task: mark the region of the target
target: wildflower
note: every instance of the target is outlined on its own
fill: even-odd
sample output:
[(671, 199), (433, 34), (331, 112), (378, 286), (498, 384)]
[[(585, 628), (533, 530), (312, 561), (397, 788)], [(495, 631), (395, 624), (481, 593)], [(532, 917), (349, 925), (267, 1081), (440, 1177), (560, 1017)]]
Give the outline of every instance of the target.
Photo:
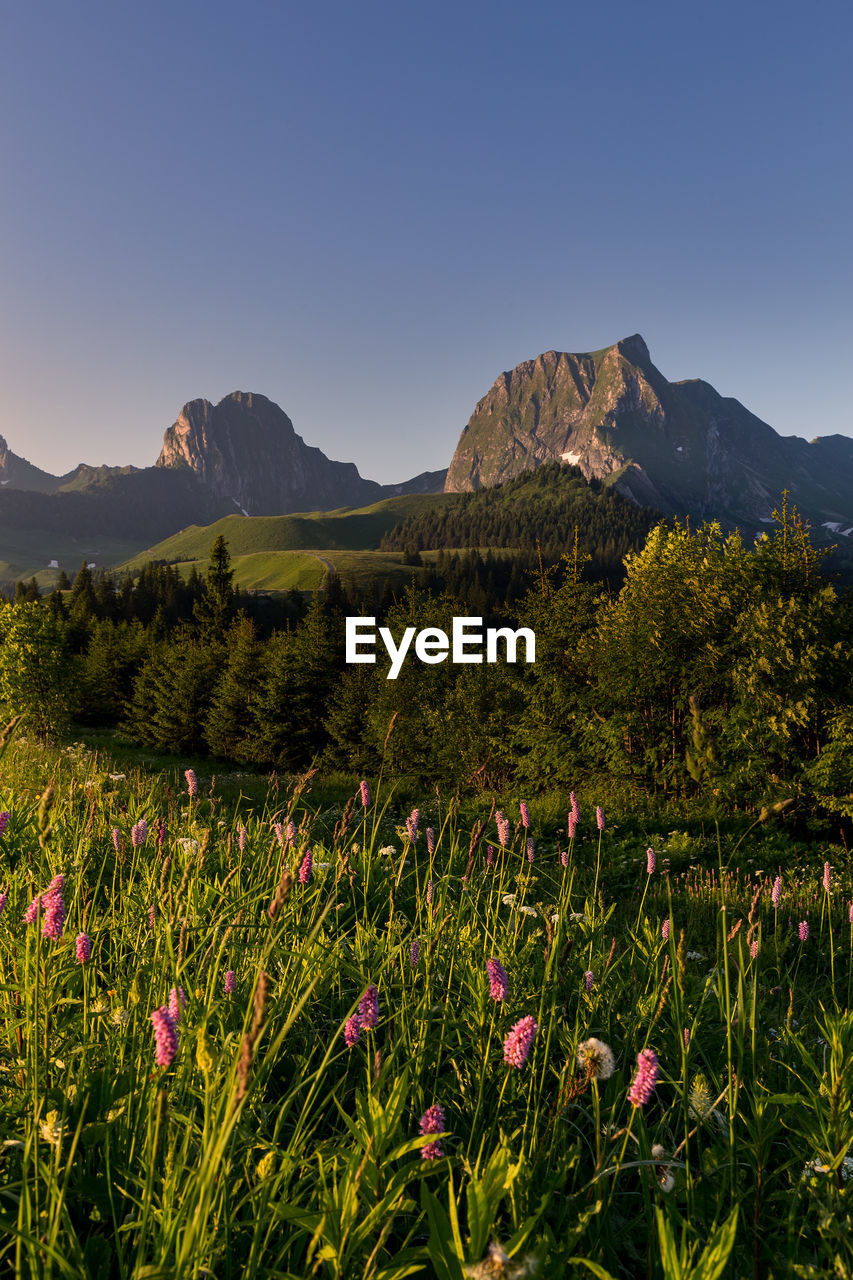
[(186, 997), (183, 987), (173, 988), (170, 991), (168, 1010), (174, 1024), (176, 1025), (180, 1022), (182, 1013), (186, 1003)]
[(605, 827), (605, 818), (603, 808), (600, 806), (596, 806), (596, 821), (599, 832), (603, 831)]
[(156, 906), (153, 902), (149, 907), (149, 928), (153, 931), (156, 925), (157, 911)]
[(416, 938), (412, 940), (410, 947), (410, 962), (413, 969), (417, 967), (419, 961), (420, 947), (419, 940)]
[(517, 895), (514, 893), (511, 893), (503, 895), (502, 900), (502, 904), (507, 906), (511, 906), (515, 903)]
[(526, 1061), (533, 1041), (538, 1030), (538, 1026), (532, 1016), (527, 1016), (516, 1023), (504, 1041), (504, 1062), (517, 1069), (521, 1068)]
[(121, 853), (121, 835), (119, 829), (116, 827), (112, 827), (112, 840), (116, 854)]
[(615, 1069), (615, 1060), (612, 1051), (608, 1045), (593, 1036), (585, 1041), (579, 1043), (576, 1052), (577, 1063), (581, 1069), (589, 1073), (590, 1077), (599, 1081), (604, 1081), (611, 1077)]
[(58, 941), (62, 935), (62, 930), (66, 912), (63, 896), (64, 876), (60, 874), (53, 878), (46, 892), (41, 899), (41, 905), (45, 915), (42, 933), (44, 937)]
[(685, 1050), (689, 1047), (690, 1039), (690, 1029), (685, 1026), (683, 1033), (683, 1038)]
[(490, 997), (494, 1000), (500, 1002), (507, 998), (509, 988), (508, 977), (504, 968), (498, 959), (492, 958), (485, 963), (490, 984)]
[(591, 993), (594, 986), (594, 975), (592, 971), (586, 971), (584, 976), (585, 986), (587, 993)]
[[(434, 1104), (422, 1116), (419, 1123), (421, 1135), (430, 1135), (442, 1133), (446, 1130), (445, 1114), (441, 1106)], [(440, 1142), (436, 1140), (424, 1145), (421, 1151), (421, 1158), (427, 1160), (432, 1160), (440, 1158), (444, 1155)]]
[(365, 779), (360, 782), (360, 789), (361, 801), (364, 809), (367, 809), (370, 805), (370, 799), (371, 801), (369, 785)]
[(273, 823), (273, 830), (280, 848), (284, 845), (284, 828), (282, 823)]
[(771, 893), (771, 901), (773, 906), (778, 909), (780, 902), (782, 885), (781, 876), (777, 876), (774, 881)]
[(799, 923), (798, 929), (799, 939), (803, 943), (808, 940), (809, 934), (809, 924), (807, 920), (804, 920)]
[(63, 1123), (60, 1114), (57, 1110), (51, 1110), (46, 1113), (44, 1120), (40, 1122), (40, 1131), (42, 1139), (50, 1144), (59, 1148), (63, 1137)]
[(526, 915), (535, 917), (537, 914), (536, 908), (525, 905), (521, 905), (519, 909), (521, 913)]
[(822, 882), (825, 893), (830, 893), (831, 873), (831, 868), (830, 864), (827, 860), (824, 864)]
[(661, 929), (663, 941), (667, 941), (669, 939), (670, 931), (670, 922), (668, 918), (663, 920)]
[(188, 794), (189, 798), (193, 798), (197, 795), (198, 789), (198, 783), (196, 775), (192, 768), (185, 769), (185, 778), (187, 785)]
[(89, 937), (86, 933), (80, 933), (76, 939), (76, 959), (78, 964), (83, 964), (89, 961), (91, 954), (91, 941)]
[(307, 849), (302, 860), (299, 871), (299, 881), (302, 886), (306, 885), (310, 883), (312, 877), (313, 859), (311, 850)]
[(532, 864), (534, 861), (534, 842), (532, 838), (528, 838), (526, 847), (527, 851), (527, 856), (528, 862)]
[(426, 828), (427, 853), (431, 856), (434, 854), (435, 848), (435, 834), (433, 828)]
[(510, 842), (511, 836), (511, 829), (509, 820), (505, 818), (502, 812), (498, 810), (495, 815), (495, 819), (498, 833), (498, 837), (503, 848), (507, 848)]
[(487, 848), (486, 861), (486, 866), (489, 867), (493, 866), (494, 862), (494, 849), (490, 843)]
[(145, 844), (147, 837), (147, 821), (143, 816), (131, 829), (131, 844), (134, 849), (140, 848)]
[(11, 815), (9, 811), (0, 812), (0, 839), (4, 834)]
[(0, 894), (0, 916), (5, 908), (7, 898), (7, 894), (4, 892)]
[(651, 1151), (652, 1156), (657, 1162), (655, 1169), (658, 1182), (665, 1195), (671, 1192), (675, 1185), (675, 1180), (670, 1168), (667, 1165), (660, 1163), (665, 1157), (665, 1150), (663, 1146), (659, 1144), (654, 1144)]
[(369, 985), (360, 999), (358, 1010), (361, 1026), (368, 1030), (376, 1027), (379, 1019), (379, 1008), (378, 991), (375, 985)]
[(344, 1029), (344, 1039), (347, 1047), (352, 1048), (359, 1041), (361, 1024), (358, 1014), (354, 1014), (346, 1021)]
[(297, 833), (295, 825), (293, 821), (289, 820), (285, 829), (285, 838), (287, 843), (290, 844), (295, 841)]
[(647, 858), (647, 874), (650, 875), (654, 873), (656, 868), (656, 856), (653, 848), (649, 847), (646, 852)]
[(158, 822), (158, 833), (157, 837), (158, 849), (162, 852), (165, 843), (166, 833), (166, 821), (161, 817)]
[(658, 1072), (658, 1059), (652, 1050), (647, 1049), (640, 1051), (637, 1056), (638, 1068), (628, 1094), (628, 1100), (636, 1107), (642, 1107), (648, 1102), (654, 1090)]
[(154, 1029), (156, 1044), (155, 1054), (157, 1065), (168, 1068), (174, 1058), (178, 1048), (178, 1039), (175, 1022), (168, 1008), (164, 1005), (152, 1012), (150, 1016)]
[(752, 959), (756, 959), (759, 952), (759, 941), (756, 937), (750, 945), (750, 951)]
[(525, 801), (520, 801), (520, 807), (521, 821), (524, 828), (528, 829), (530, 825), (530, 817), (528, 807)]
[(124, 1007), (117, 1007), (113, 1012), (111, 1016), (111, 1020), (115, 1026), (123, 1027), (127, 1025), (130, 1020), (130, 1012)]
[(226, 970), (224, 977), (224, 990), (226, 995), (233, 994), (236, 988), (236, 975), (233, 969)]
[(575, 791), (570, 791), (570, 805), (571, 813), (570, 815), (575, 824), (579, 821), (579, 805)]
[(247, 839), (247, 829), (244, 824), (239, 824), (237, 829), (238, 839), (238, 848), (240, 852), (244, 852), (246, 847)]
[(416, 808), (406, 820), (407, 833), (411, 842), (415, 843), (417, 839), (420, 811)]
[(699, 1074), (694, 1077), (690, 1090), (688, 1099), (690, 1116), (697, 1120), (702, 1120), (710, 1115), (713, 1105), (713, 1099), (707, 1081), (703, 1075)]
[(568, 865), (569, 859), (569, 854), (568, 850), (566, 850), (561, 852), (560, 856), (562, 865), (565, 869)]
[(434, 900), (434, 887), (433, 882), (431, 879), (427, 885), (426, 900), (428, 905), (432, 905)]
[(853, 901), (850, 902), (848, 909), (848, 918), (850, 923), (853, 924)]

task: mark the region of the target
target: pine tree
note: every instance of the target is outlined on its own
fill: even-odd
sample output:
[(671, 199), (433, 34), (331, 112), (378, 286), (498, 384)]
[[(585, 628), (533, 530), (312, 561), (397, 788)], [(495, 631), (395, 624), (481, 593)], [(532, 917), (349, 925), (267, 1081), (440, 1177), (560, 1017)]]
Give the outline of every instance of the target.
[(204, 724), (204, 734), (209, 750), (215, 755), (226, 759), (243, 762), (252, 759), (252, 750), (250, 741), (253, 712), (261, 689), (261, 662), (263, 647), (257, 637), (254, 623), (244, 616), (235, 620), (226, 636), (227, 665), (214, 689), (210, 709)]

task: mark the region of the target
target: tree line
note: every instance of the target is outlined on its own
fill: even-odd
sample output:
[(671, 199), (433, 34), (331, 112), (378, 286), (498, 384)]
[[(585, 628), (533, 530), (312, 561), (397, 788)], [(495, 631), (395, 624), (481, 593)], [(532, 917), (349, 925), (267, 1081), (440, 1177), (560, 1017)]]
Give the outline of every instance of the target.
[(226, 545), (216, 541), (206, 575), (181, 584), (168, 568), (146, 570), (148, 601), (131, 620), (99, 614), (97, 584), (74, 585), (62, 612), (49, 598), (8, 604), (0, 610), (0, 695), (9, 711), (24, 711), (37, 734), (56, 733), (73, 717), (86, 723), (115, 725), (124, 737), (139, 744), (287, 771), (300, 770), (316, 762), (358, 773), (384, 768), (428, 782), (489, 787), (567, 785), (598, 775), (661, 798), (702, 794), (724, 805), (782, 803), (799, 797), (853, 815), (853, 614), (850, 595), (832, 581), (802, 519), (784, 506), (775, 528), (751, 546), (713, 522), (698, 529), (660, 523), (626, 560), (620, 587), (585, 577), (583, 558), (574, 552), (552, 565), (537, 563), (518, 599), (495, 610), (496, 620), (535, 630), (536, 664), (433, 665), (406, 662), (396, 680), (387, 680), (388, 660), (380, 648), (375, 666), (344, 664), (344, 617), (367, 612), (399, 638), (405, 626), (452, 628), (452, 617), (474, 613), (465, 595), (416, 582), (382, 600), (354, 599), (334, 575), (320, 592), (281, 602), (292, 614), (271, 627), (247, 611), (235, 588)]

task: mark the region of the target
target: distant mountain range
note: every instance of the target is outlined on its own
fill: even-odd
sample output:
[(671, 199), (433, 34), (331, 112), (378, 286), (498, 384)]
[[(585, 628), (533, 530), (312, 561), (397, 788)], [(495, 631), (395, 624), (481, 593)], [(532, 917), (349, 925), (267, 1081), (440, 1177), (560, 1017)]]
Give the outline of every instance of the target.
[(361, 476), (355, 464), (335, 461), (302, 440), (284, 410), (262, 395), (236, 391), (215, 405), (201, 398), (187, 403), (166, 433), (155, 465), (147, 468), (79, 466), (64, 475), (51, 475), (12, 452), (0, 436), (0, 582), (37, 572), (54, 560), (63, 568), (76, 569), (82, 556), (103, 564), (122, 562), (191, 525), (205, 526), (228, 515), (270, 516), (361, 507), (392, 497), (469, 491), (498, 484), (554, 459), (579, 467), (587, 478), (600, 478), (640, 505), (699, 520), (714, 517), (752, 533), (768, 521), (785, 488), (798, 508), (829, 533), (853, 537), (853, 439), (838, 434), (812, 440), (782, 436), (739, 403), (700, 380), (670, 383), (653, 364), (644, 339), (637, 334), (601, 351), (577, 354), (549, 351), (502, 374), (479, 403), (462, 433), (448, 471), (426, 472), (397, 485), (382, 485)]
[(461, 436), (447, 474), (446, 491), (459, 492), (497, 484), (548, 461), (560, 460), (580, 467), (586, 477), (601, 478), (638, 503), (669, 514), (721, 519), (724, 523), (752, 528), (768, 521), (785, 488), (798, 508), (819, 524), (835, 525), (834, 532), (850, 533), (853, 522), (853, 439), (835, 434), (808, 442), (798, 437), (783, 437), (733, 398), (725, 398), (703, 380), (670, 383), (652, 363), (646, 342), (638, 334), (605, 349), (581, 355), (550, 351), (501, 375), (477, 406)]

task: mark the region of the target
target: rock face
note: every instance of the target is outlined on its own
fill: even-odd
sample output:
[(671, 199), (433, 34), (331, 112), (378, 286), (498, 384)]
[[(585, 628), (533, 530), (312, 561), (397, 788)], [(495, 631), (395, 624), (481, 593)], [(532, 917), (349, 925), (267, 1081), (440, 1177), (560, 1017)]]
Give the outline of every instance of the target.
[(813, 441), (781, 436), (734, 399), (725, 398), (700, 379), (671, 384), (653, 364), (644, 339), (636, 334), (607, 349), (577, 355), (550, 351), (503, 374), (477, 406), (460, 439), (447, 475), (445, 491), (456, 492), (494, 485), (546, 461), (559, 460), (579, 466), (587, 477), (609, 478), (626, 496), (667, 513), (757, 524), (768, 518), (787, 488), (795, 505), (811, 516), (853, 525), (853, 440), (838, 436)]
[(58, 477), (45, 472), (12, 452), (9, 448), (4, 437), (0, 436), (0, 486), (46, 493), (55, 492), (67, 477)]
[(279, 406), (261, 395), (237, 391), (215, 405), (202, 398), (185, 404), (173, 426), (166, 431), (157, 467), (189, 467), (212, 494), (229, 501), (249, 515), (272, 515), (369, 503), (385, 495), (382, 486), (361, 477), (355, 464), (331, 461), (320, 449), (307, 446), (296, 433), (290, 419)]

